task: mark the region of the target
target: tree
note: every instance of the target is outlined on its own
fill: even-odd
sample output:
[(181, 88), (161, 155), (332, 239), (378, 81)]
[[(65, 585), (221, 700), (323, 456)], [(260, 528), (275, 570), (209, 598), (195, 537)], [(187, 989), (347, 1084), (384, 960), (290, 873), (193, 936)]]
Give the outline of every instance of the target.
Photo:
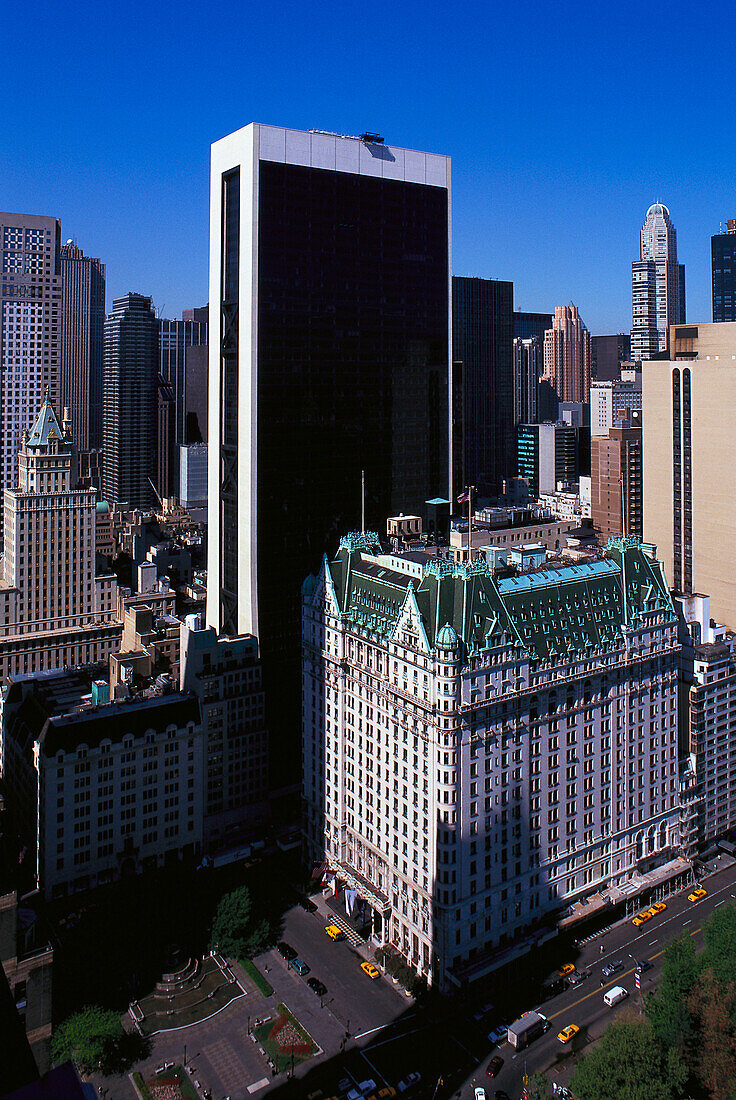
[(649, 1022), (632, 1020), (619, 1022), (609, 1026), (596, 1046), (580, 1060), (570, 1082), (570, 1088), (577, 1100), (673, 1100), (681, 1095), (688, 1073), (677, 1052), (673, 1050), (664, 1053)]
[(693, 1048), (693, 1069), (714, 1100), (729, 1100), (736, 1086), (736, 1040), (732, 1018), (734, 1002), (736, 998), (733, 983), (719, 982), (711, 968), (702, 973), (698, 982), (688, 1000), (688, 1006), (694, 1016), (699, 1034), (699, 1041)]
[(686, 1000), (696, 983), (699, 965), (695, 953), (695, 945), (692, 938), (687, 934), (668, 945), (664, 953), (661, 974), (657, 993), (645, 1000), (645, 1010), (656, 1037), (665, 1048), (675, 1048), (682, 1053), (691, 1047), (696, 1038), (691, 1014), (686, 1005)]
[(234, 958), (251, 957), (263, 950), (269, 940), (270, 930), (268, 922), (264, 919), (257, 920), (253, 912), (252, 902), (249, 890), (244, 885), (226, 894), (220, 899), (213, 922), (210, 940), (210, 948), (216, 948), (225, 955)]
[(55, 1030), (52, 1041), (52, 1059), (56, 1064), (72, 1059), (83, 1072), (91, 1072), (101, 1067), (104, 1073), (112, 1071), (119, 1062), (119, 1052), (125, 1036), (119, 1017), (116, 1013), (97, 1006), (88, 1006), (70, 1017)]
[(712, 970), (715, 979), (720, 982), (736, 984), (736, 906), (729, 905), (714, 911), (703, 925), (703, 936), (705, 948), (700, 960), (703, 968)]

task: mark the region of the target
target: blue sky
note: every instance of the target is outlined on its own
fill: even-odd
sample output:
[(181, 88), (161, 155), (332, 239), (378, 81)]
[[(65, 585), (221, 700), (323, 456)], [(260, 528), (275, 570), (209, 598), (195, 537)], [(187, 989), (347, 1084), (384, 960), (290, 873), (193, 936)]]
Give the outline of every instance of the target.
[(0, 170), (0, 209), (61, 216), (63, 234), (107, 263), (109, 297), (134, 289), (150, 295), (167, 317), (207, 300), (209, 143), (251, 121), (352, 133), (376, 129), (390, 142), (453, 156), (453, 273), (513, 279), (516, 307), (545, 311), (573, 299), (592, 333), (630, 328), (630, 262), (638, 255), (638, 231), (651, 201), (667, 202), (678, 232), (679, 259), (686, 264), (689, 320), (711, 319), (709, 237), (724, 219), (736, 216), (733, 51), (736, 11), (731, 7), (668, 3), (491, 3), (345, 2), (253, 4), (216, 0), (207, 3), (56, 4), (40, 1), (29, 19), (19, 4), (5, 7), (2, 36), (7, 45)]

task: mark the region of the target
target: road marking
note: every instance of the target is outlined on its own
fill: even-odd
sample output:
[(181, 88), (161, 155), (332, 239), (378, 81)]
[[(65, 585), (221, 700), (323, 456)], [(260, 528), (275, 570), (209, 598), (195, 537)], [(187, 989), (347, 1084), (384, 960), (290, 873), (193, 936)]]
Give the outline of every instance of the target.
[(724, 904), (726, 899), (723, 899), (717, 903), (716, 904), (714, 907), (715, 908), (719, 907), (720, 905)]
[(692, 919), (687, 920), (689, 921), (684, 921), (682, 922), (682, 926), (685, 927), (692, 923)]
[(658, 941), (659, 940), (655, 939), (651, 941), (650, 940), (649, 946), (656, 944)]
[(386, 1025), (381, 1025), (381, 1026), (365, 1031), (354, 1036), (355, 1039), (359, 1039), (367, 1036), (379, 1031), (383, 1030)]

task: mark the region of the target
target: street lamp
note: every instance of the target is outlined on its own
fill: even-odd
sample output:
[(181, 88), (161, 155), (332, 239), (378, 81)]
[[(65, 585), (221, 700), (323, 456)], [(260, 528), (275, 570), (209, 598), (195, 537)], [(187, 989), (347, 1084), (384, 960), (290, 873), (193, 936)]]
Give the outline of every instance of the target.
[(250, 1035), (251, 1031), (250, 1024), (250, 1020), (251, 1018), (249, 1014), (247, 1017), (247, 1034)]

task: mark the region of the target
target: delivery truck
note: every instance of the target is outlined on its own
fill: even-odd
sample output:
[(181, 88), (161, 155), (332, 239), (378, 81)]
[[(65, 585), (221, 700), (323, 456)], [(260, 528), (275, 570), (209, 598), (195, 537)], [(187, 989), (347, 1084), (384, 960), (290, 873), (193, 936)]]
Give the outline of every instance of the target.
[(541, 1013), (531, 1010), (509, 1027), (508, 1032), (508, 1043), (517, 1050), (522, 1049), (549, 1029), (549, 1024), (546, 1017)]

